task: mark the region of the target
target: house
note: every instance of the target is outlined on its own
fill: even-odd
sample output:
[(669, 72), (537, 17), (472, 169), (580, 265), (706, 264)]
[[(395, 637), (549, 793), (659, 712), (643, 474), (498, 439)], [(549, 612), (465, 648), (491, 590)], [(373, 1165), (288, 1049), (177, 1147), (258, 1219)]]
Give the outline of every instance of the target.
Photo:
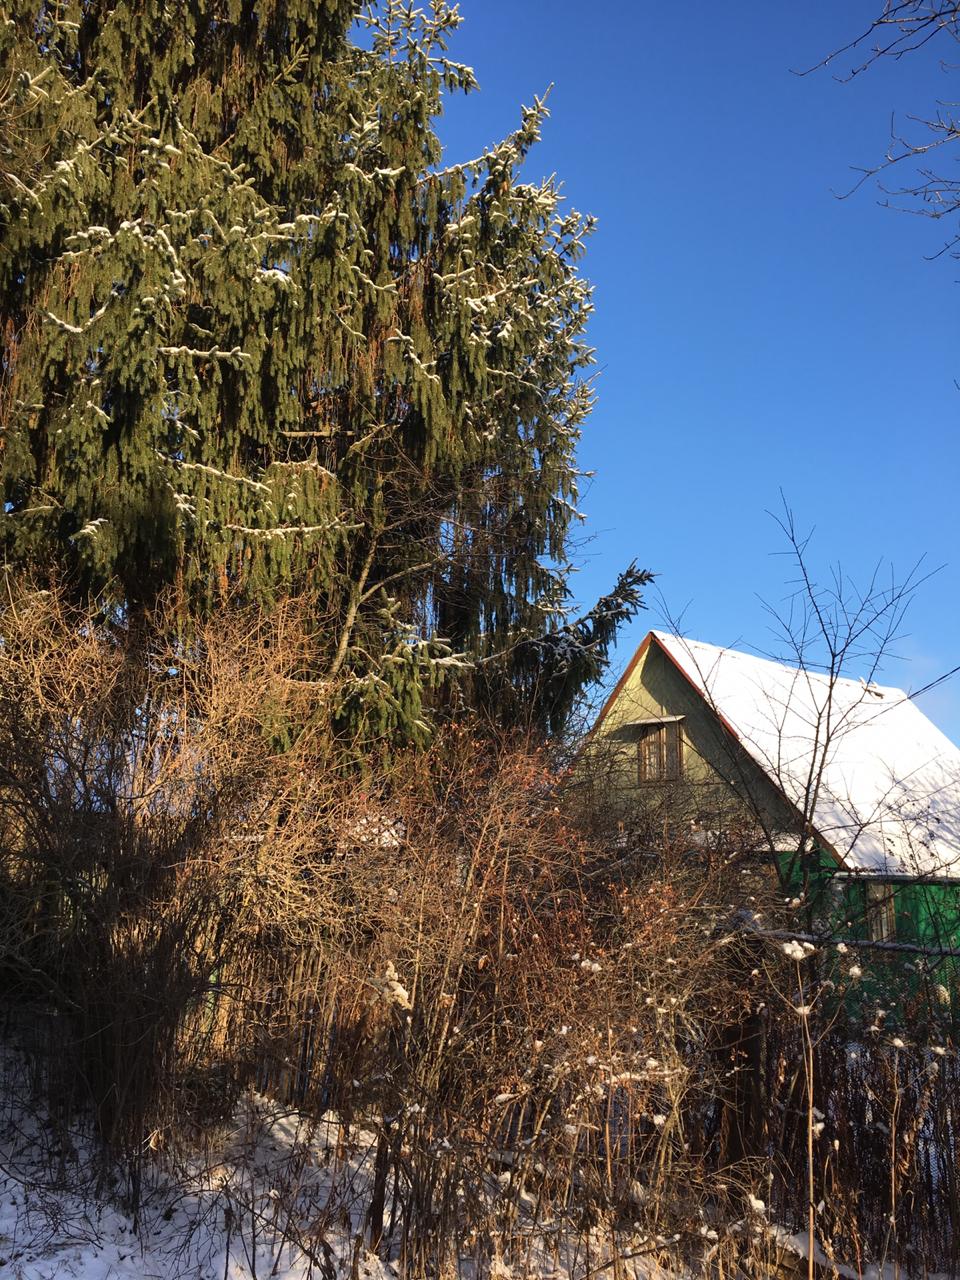
[(646, 824), (651, 833), (664, 831), (697, 850), (730, 838), (768, 858), (778, 871), (784, 891), (814, 905), (820, 921), (845, 937), (939, 954), (960, 947), (960, 750), (898, 689), (798, 668), (748, 654), (654, 631), (645, 638), (601, 712), (583, 756), (602, 772), (605, 802), (615, 806), (625, 822)]

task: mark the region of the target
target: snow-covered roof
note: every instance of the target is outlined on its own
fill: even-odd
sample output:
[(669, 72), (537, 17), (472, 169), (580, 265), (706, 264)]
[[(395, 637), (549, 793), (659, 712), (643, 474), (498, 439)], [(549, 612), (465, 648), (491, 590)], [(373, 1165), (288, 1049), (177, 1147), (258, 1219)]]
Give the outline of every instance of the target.
[(902, 690), (798, 669), (760, 657), (655, 631), (654, 638), (793, 805), (811, 817), (813, 827), (850, 870), (883, 875), (960, 878), (960, 750), (928, 719)]

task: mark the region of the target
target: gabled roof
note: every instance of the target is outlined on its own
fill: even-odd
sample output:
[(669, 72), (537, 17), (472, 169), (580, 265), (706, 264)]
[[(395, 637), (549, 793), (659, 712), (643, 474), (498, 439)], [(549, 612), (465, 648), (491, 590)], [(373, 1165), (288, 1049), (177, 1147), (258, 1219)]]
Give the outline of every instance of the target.
[(960, 750), (927, 718), (902, 690), (797, 669), (765, 658), (653, 631), (641, 647), (641, 652), (655, 641), (790, 802), (806, 815), (822, 840), (837, 853), (848, 869), (875, 875), (960, 879)]

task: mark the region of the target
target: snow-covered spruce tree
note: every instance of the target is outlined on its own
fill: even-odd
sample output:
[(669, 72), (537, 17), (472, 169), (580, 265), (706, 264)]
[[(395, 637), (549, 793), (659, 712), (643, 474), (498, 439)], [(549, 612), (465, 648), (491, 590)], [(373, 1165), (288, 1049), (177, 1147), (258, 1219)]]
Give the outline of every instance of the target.
[[(477, 159), (444, 167), (433, 125), (444, 91), (470, 90), (473, 72), (446, 57), (446, 38), (460, 17), (442, 0), (424, 12), (397, 0), (362, 7), (348, 0), (79, 0), (12, 0), (0, 36), (0, 279), (4, 349), (0, 403), (6, 563), (69, 581), (79, 594), (148, 611), (162, 588), (176, 585), (189, 612), (305, 591), (314, 601), (324, 640), (323, 675), (346, 683), (339, 717), (377, 733), (421, 734), (423, 689), (451, 672), (466, 680), (471, 701), (514, 689), (523, 705), (534, 660), (541, 718), (558, 715), (542, 693), (601, 668), (606, 643), (585, 644), (571, 666), (569, 645), (529, 645), (564, 626), (569, 531), (576, 518), (576, 443), (592, 397), (581, 372), (591, 358), (583, 339), (591, 292), (576, 268), (591, 221), (563, 208), (555, 183), (521, 183), (517, 172), (546, 115), (542, 102), (524, 111), (518, 131)], [(630, 568), (611, 597), (618, 617), (635, 607), (644, 575)], [(483, 661), (481, 681), (456, 656)]]

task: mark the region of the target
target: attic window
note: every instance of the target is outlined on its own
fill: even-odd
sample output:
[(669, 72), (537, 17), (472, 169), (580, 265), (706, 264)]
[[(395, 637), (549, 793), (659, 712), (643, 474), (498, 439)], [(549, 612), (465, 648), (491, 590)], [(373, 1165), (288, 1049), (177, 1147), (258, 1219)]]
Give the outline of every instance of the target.
[(679, 780), (682, 775), (682, 737), (680, 729), (680, 716), (665, 719), (636, 722), (638, 733), (638, 779), (640, 783), (662, 782)]

